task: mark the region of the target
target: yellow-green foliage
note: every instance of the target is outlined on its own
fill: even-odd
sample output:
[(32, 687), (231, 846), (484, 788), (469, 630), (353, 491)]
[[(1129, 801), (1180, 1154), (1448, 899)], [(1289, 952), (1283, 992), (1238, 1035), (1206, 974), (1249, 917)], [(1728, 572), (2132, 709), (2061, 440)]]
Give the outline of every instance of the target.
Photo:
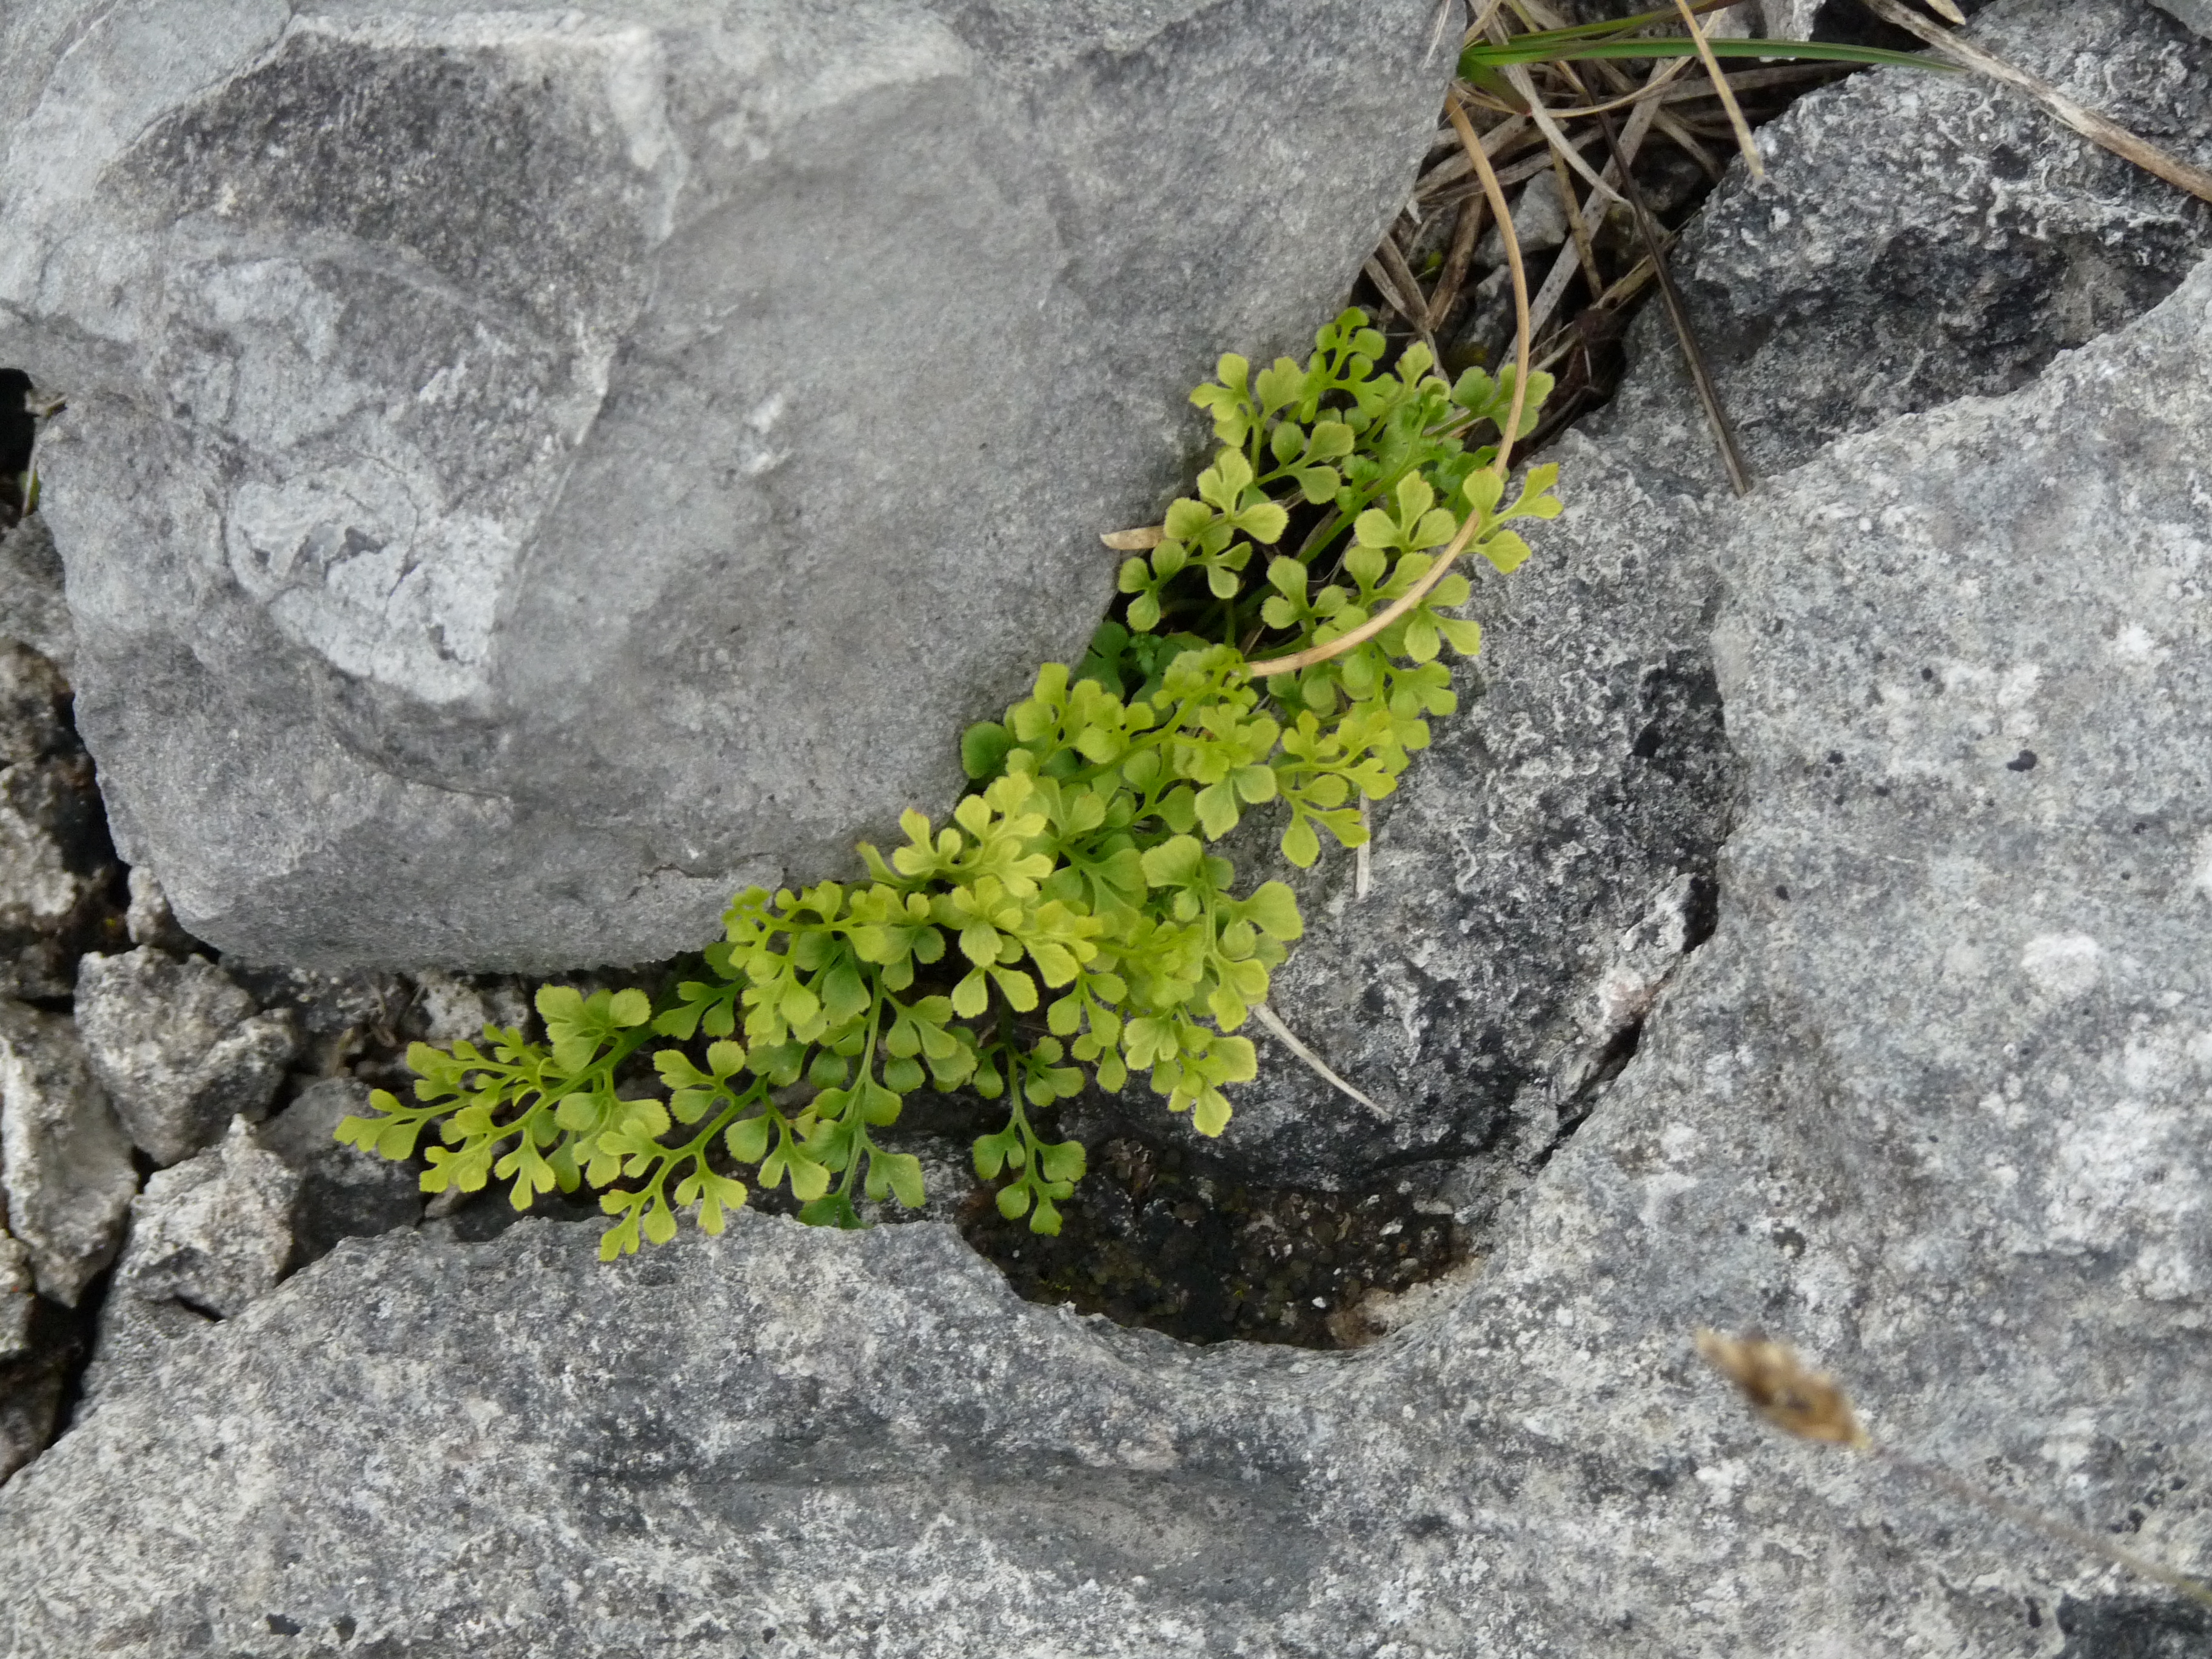
[[(1317, 335), (1315, 356), (1259, 372), (1233, 356), (1192, 399), (1212, 414), (1222, 447), (1189, 498), (1170, 507), (1159, 544), (1122, 568), (1125, 620), (1104, 624), (1081, 665), (1045, 665), (1027, 698), (964, 736), (961, 756), (975, 787), (942, 825), (909, 811), (890, 856), (863, 844), (864, 880), (738, 896), (700, 974), (655, 1004), (643, 991), (540, 990), (544, 1038), (489, 1029), (483, 1043), (412, 1049), (417, 1105), (378, 1092), (375, 1115), (345, 1120), (339, 1139), (402, 1159), (434, 1125), (426, 1190), (507, 1182), (513, 1204), (588, 1183), (616, 1220), (602, 1243), (608, 1257), (672, 1237), (683, 1206), (712, 1233), (748, 1194), (740, 1169), (769, 1189), (787, 1184), (810, 1222), (857, 1225), (856, 1196), (921, 1204), (920, 1164), (874, 1142), (915, 1090), (966, 1088), (1008, 1105), (1008, 1121), (973, 1151), (1003, 1213), (1050, 1233), (1085, 1165), (1081, 1145), (1043, 1139), (1030, 1116), (1085, 1085), (1118, 1091), (1134, 1072), (1209, 1136), (1231, 1119), (1226, 1087), (1255, 1076), (1255, 1048), (1239, 1032), (1303, 926), (1290, 888), (1270, 881), (1239, 898), (1231, 862), (1209, 849), (1254, 809), (1282, 811), (1281, 848), (1300, 867), (1319, 856), (1321, 830), (1346, 847), (1365, 838), (1357, 801), (1384, 795), (1455, 700), (1441, 649), (1476, 650), (1477, 625), (1448, 614), (1470, 591), (1455, 573), (1377, 636), (1330, 660), (1255, 685), (1247, 663), (1339, 638), (1407, 592), (1474, 513), (1473, 547), (1504, 572), (1528, 556), (1510, 520), (1556, 514), (1553, 467), (1534, 468), (1510, 507), (1490, 449), (1467, 447), (1465, 436), (1506, 418), (1513, 387), (1475, 370), (1449, 385), (1419, 346), (1382, 371), (1382, 337), (1350, 311)], [(623, 1098), (617, 1082), (637, 1051), (650, 1043), (665, 1097)], [(1527, 422), (1550, 382), (1532, 378)]]

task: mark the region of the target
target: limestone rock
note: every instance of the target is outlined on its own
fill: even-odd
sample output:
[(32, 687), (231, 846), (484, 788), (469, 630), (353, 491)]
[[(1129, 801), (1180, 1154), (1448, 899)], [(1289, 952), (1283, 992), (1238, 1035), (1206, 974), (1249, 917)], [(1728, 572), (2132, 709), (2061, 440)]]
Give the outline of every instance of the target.
[(137, 1180), (127, 1140), (69, 1019), (0, 999), (0, 1188), (5, 1188), (7, 1230), (27, 1249), (40, 1293), (72, 1308), (88, 1283), (112, 1261)]
[[(1380, 1118), (1334, 1091), (1256, 1025), (1261, 1074), (1233, 1091), (1236, 1115), (1218, 1152), (1239, 1170), (1267, 1179), (1336, 1187), (1408, 1160), (1511, 1150), (1535, 1158), (1586, 1104), (1565, 1074), (1584, 1060), (1583, 1082), (1596, 1075), (1589, 1005), (1613, 966), (1619, 942), (1666, 892), (1679, 891), (1702, 921), (1739, 783), (1705, 640), (1718, 586), (1709, 564), (1682, 556), (1683, 520), (1600, 450), (1571, 436), (1560, 448), (1567, 511), (1541, 530), (1537, 556), (1506, 580), (1480, 581), (1472, 611), (1486, 630), (1480, 663), (1455, 666), (1461, 712), (1432, 722), (1433, 741), (1387, 799), (1374, 805), (1370, 891), (1358, 896), (1355, 860), (1336, 852), (1302, 876), (1255, 836), (1239, 870), (1293, 881), (1307, 919), (1307, 938), (1274, 977), (1269, 1004), (1291, 1031), (1382, 1109)], [(1124, 1091), (1122, 1109), (1166, 1127), (1166, 1115), (1141, 1083)]]
[(290, 1223), (297, 1264), (317, 1260), (345, 1237), (374, 1236), (416, 1222), (424, 1208), (415, 1169), (337, 1142), (334, 1133), (343, 1118), (368, 1112), (368, 1087), (349, 1078), (331, 1078), (308, 1087), (293, 1103), (260, 1128), (260, 1141), (299, 1176), (299, 1191)]
[(416, 3), (377, 15), (269, 0), (58, 0), (11, 15), (1, 40), (0, 353), (73, 392), (45, 450), (45, 510), (70, 576), (79, 707), (126, 861), (159, 869), (183, 925), (231, 955), (305, 965), (550, 968), (659, 959), (708, 941), (736, 888), (841, 871), (907, 806), (946, 811), (961, 787), (955, 733), (1011, 700), (1042, 661), (1077, 653), (1113, 590), (1097, 535), (1154, 517), (1204, 432), (1184, 398), (1224, 349), (1275, 356), (1328, 316), (1400, 203), (1433, 130), (1450, 55), (1431, 51), (1433, 0), (1097, 0), (1077, 8), (969, 0), (709, 0)]
[(129, 1235), (100, 1314), (98, 1340), (82, 1386), (86, 1401), (103, 1404), (159, 1370), (168, 1344), (209, 1324), (233, 1317), (275, 1286), (292, 1256), (291, 1215), (301, 1186), (301, 1177), (278, 1156), (262, 1146), (252, 1126), (234, 1118), (222, 1141), (177, 1166), (156, 1172), (132, 1203)]
[[(1480, 580), (1471, 611), (1486, 628), (1480, 662), (1455, 667), (1461, 712), (1443, 720), (1396, 794), (1375, 806), (1371, 891), (1358, 899), (1349, 860), (1331, 858), (1309, 879), (1240, 848), (1239, 870), (1295, 879), (1309, 930), (1270, 996), (1290, 1030), (1389, 1115), (1381, 1119), (1341, 1096), (1259, 1030), (1261, 1078), (1232, 1091), (1237, 1115), (1215, 1152), (1236, 1171), (1306, 1184), (1352, 1185), (1416, 1159), (1468, 1159), (1443, 1177), (1470, 1224), (1498, 1212), (1633, 1048), (1637, 1029), (1601, 1018), (1625, 939), (1666, 891), (1685, 896), (1687, 945), (1708, 927), (1714, 860), (1730, 823), (1738, 780), (1709, 641), (1721, 586), (1705, 551), (1732, 511), (1664, 314), (1654, 306), (1635, 325), (1635, 368), (1594, 444), (1571, 434), (1559, 447), (1567, 514), (1531, 537), (1536, 556), (1506, 581)], [(2148, 307), (2212, 241), (2207, 210), (1975, 77), (1883, 70), (1810, 94), (1761, 132), (1770, 166), (1764, 185), (1728, 184), (1685, 232), (1674, 261), (1756, 471), (1776, 472), (1901, 410), (2017, 386), (2059, 351)], [(2212, 49), (2128, 0), (2014, 0), (1975, 20), (1993, 45), (2175, 147), (2212, 162)], [(1178, 1132), (1140, 1084), (1116, 1108), (1154, 1133)]]
[(0, 1366), (21, 1358), (29, 1352), (33, 1309), (35, 1300), (35, 1279), (29, 1254), (17, 1240), (0, 1231)]
[[(1755, 477), (1795, 467), (1833, 438), (1966, 394), (1998, 395), (2033, 379), (2055, 356), (2130, 319), (2171, 290), (2212, 243), (2205, 205), (2078, 136), (2027, 98), (1980, 76), (1883, 70), (1808, 95), (1759, 133), (1768, 178), (1753, 185), (1739, 163), (1679, 243), (1672, 258), (1704, 353)], [(2003, 0), (1972, 19), (1969, 35), (2197, 166), (2212, 166), (2212, 45), (2134, 0)], [(1664, 313), (1648, 307), (1629, 332), (1630, 374), (1616, 403), (1589, 425), (1656, 491), (1725, 489), (1711, 439)]]
[(288, 1014), (258, 1012), (254, 1000), (217, 966), (198, 956), (178, 957), (143, 946), (116, 956), (88, 955), (79, 966), (76, 1011), (86, 1051), (131, 1139), (160, 1165), (171, 1165), (221, 1138), (233, 1116), (264, 1115), (296, 1048), (296, 1034)]
[(0, 1482), (43, 1449), (52, 1437), (66, 1378), (65, 1354), (50, 1339), (46, 1311), (35, 1294), (35, 1280), (29, 1255), (18, 1242), (0, 1230)]
[(76, 747), (68, 721), (70, 688), (54, 662), (18, 641), (0, 636), (0, 767), (34, 762)]
[[(1352, 1355), (1176, 1345), (1019, 1302), (941, 1225), (841, 1235), (760, 1217), (605, 1268), (586, 1230), (526, 1221), (483, 1245), (404, 1234), (340, 1248), (234, 1319), (173, 1345), (147, 1385), (106, 1407), (0, 1492), (0, 1644), (20, 1656), (290, 1651), (280, 1640), (435, 1650), (465, 1629), (473, 1655), (611, 1655), (691, 1644), (807, 1656), (872, 1649), (908, 1656), (1395, 1653), (1605, 1659), (1680, 1653), (2186, 1654), (2212, 1640), (2212, 1619), (2118, 1571), (2003, 1528), (1876, 1462), (1777, 1437), (1691, 1357), (1693, 1327), (1763, 1325), (1842, 1375), (1880, 1440), (2190, 1571), (2212, 1569), (2212, 1397), (2202, 1386), (2212, 1270), (2212, 1160), (2203, 1130), (2212, 1008), (2212, 617), (2201, 478), (2212, 440), (2212, 264), (2144, 317), (2002, 398), (1968, 398), (1845, 441), (1731, 512), (1693, 519), (1724, 576), (1714, 661), (1744, 775), (1741, 818), (1718, 863), (1717, 929), (1657, 1001), (1626, 1070), (1542, 1170), (1481, 1273), (1448, 1309)], [(1670, 953), (1667, 900), (1606, 956), (1644, 991)]]
[(150, 947), (180, 955), (192, 951), (198, 943), (179, 926), (158, 880), (152, 872), (142, 867), (131, 870), (128, 875), (128, 904), (125, 918), (126, 932), (132, 945)]
[(70, 724), (70, 689), (53, 663), (20, 641), (0, 637), (0, 997), (54, 998), (69, 994), (76, 954), (108, 939), (115, 872), (93, 769)]
[(26, 646), (69, 672), (74, 657), (74, 627), (65, 603), (63, 567), (44, 515), (40, 514), (0, 534), (0, 640)]

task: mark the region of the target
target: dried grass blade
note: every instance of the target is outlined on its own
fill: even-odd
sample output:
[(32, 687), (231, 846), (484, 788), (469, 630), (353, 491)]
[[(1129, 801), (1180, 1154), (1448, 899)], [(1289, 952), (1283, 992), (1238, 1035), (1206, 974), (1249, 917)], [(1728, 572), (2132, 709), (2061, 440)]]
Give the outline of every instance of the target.
[[(1523, 417), (1533, 353), (1529, 297), (1525, 267), (1511, 218), (1496, 174), (1455, 92), (1448, 94), (1447, 109), (1482, 179), (1491, 210), (1498, 222), (1516, 302), (1516, 343), (1515, 388), (1492, 467), (1504, 476)], [(1419, 605), (1468, 548), (1480, 521), (1479, 514), (1470, 512), (1455, 538), (1439, 554), (1434, 564), (1401, 598), (1361, 625), (1330, 641), (1291, 655), (1249, 665), (1248, 672), (1255, 679), (1295, 672), (1349, 651), (1384, 630)], [(1613, 140), (1608, 119), (1600, 117), (1607, 137)]]
[[(1532, 331), (1542, 330), (1564, 297), (1577, 262), (1564, 252), (1554, 263), (1532, 307)], [(1635, 106), (1624, 131), (1620, 147), (1627, 164), (1633, 166), (1644, 141), (1661, 112), (1658, 105), (1647, 100)], [(1664, 86), (1692, 60), (1680, 58), (1656, 69), (1638, 95)], [(1583, 205), (1579, 221), (1585, 239), (1594, 235), (1603, 217), (1606, 204), (1595, 198)], [(1617, 180), (1620, 175), (1618, 164), (1609, 159), (1605, 175)], [(1601, 284), (1592, 284), (1594, 296), (1603, 291)]]
[(1505, 78), (1527, 103), (1527, 112), (1550, 143), (1555, 153), (1563, 156), (1601, 195), (1616, 201), (1622, 200), (1618, 192), (1603, 181), (1546, 110), (1526, 67), (1516, 64), (1504, 69)]
[(1389, 1119), (1393, 1115), (1328, 1066), (1311, 1048), (1303, 1042), (1264, 1002), (1252, 1010), (1259, 1022), (1297, 1058), (1330, 1085), (1382, 1118)]
[(1686, 304), (1667, 264), (1662, 234), (1624, 158), (1608, 116), (1597, 117), (1619, 166), (1640, 236), (1651, 259), (1669, 319), (1678, 336), (1692, 379), (1734, 492), (1741, 496), (1751, 492), (1752, 482), (1716, 385), (1712, 382), (1695, 337)]
[(2179, 159), (2065, 94), (2050, 83), (1999, 57), (1931, 23), (1893, 0), (1860, 0), (1878, 16), (1919, 37), (1955, 63), (2017, 88), (2039, 102), (2069, 126), (2135, 165), (2204, 200), (2212, 201), (2212, 174)]
[(1688, 1), (1674, 0), (1682, 21), (1716, 89), (1735, 131), (1740, 149), (1753, 179), (1764, 179), (1764, 166), (1747, 121)]

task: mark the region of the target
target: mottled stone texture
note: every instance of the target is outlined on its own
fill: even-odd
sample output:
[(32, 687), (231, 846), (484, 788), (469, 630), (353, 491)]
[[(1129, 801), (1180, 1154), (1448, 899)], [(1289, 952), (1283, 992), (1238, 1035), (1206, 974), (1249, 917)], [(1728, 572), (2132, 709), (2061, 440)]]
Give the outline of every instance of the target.
[(0, 1645), (18, 1655), (292, 1654), (313, 1643), (390, 1653), (1011, 1656), (1042, 1653), (1631, 1659), (1661, 1654), (2183, 1655), (2212, 1639), (2212, 1620), (2116, 1571), (2008, 1530), (1872, 1462), (1774, 1437), (1690, 1357), (1692, 1327), (1763, 1324), (1841, 1371), (1881, 1439), (2200, 1574), (2212, 1565), (2212, 1241), (2205, 1103), (2212, 1075), (2212, 556), (2202, 502), (2212, 426), (2212, 264), (2144, 318), (2002, 399), (1967, 398), (1843, 442), (1707, 527), (1725, 586), (1714, 661), (1745, 777), (1741, 817), (1719, 862), (1718, 930), (1660, 1002), (1626, 1072), (1542, 1171), (1481, 1276), (1437, 1319), (1350, 1356), (1175, 1345), (1017, 1302), (948, 1229), (927, 1224), (847, 1237), (761, 1218), (605, 1269), (586, 1229), (528, 1222), (481, 1246), (416, 1235), (349, 1243), (236, 1319), (183, 1340), (161, 1376), (101, 1412), (0, 1492)]
[[(1269, 1178), (1334, 1186), (1410, 1158), (1540, 1155), (1577, 1113), (1606, 1049), (1630, 1024), (1607, 1012), (1600, 992), (1629, 932), (1673, 886), (1691, 913), (1690, 945), (1709, 932), (1711, 872), (1734, 806), (1738, 781), (1706, 642), (1718, 583), (1708, 562), (1682, 556), (1686, 523), (1676, 503), (1648, 495), (1603, 451), (1572, 437), (1559, 449), (1567, 511), (1537, 535), (1538, 555), (1507, 580), (1482, 580), (1472, 611), (1486, 629), (1480, 660), (1455, 669), (1462, 711), (1433, 723), (1434, 741), (1374, 814), (1370, 890), (1358, 896), (1353, 859), (1336, 853), (1303, 877), (1271, 855), (1254, 872), (1293, 879), (1307, 918), (1308, 937), (1273, 980), (1269, 1003), (1294, 1033), (1384, 1109), (1380, 1118), (1335, 1092), (1255, 1026), (1261, 1075), (1234, 1092), (1237, 1115), (1221, 1152), (1240, 1170)], [(1125, 1105), (1148, 1109), (1139, 1084)]]
[(5, 1226), (27, 1250), (40, 1293), (66, 1306), (75, 1306), (88, 1285), (112, 1261), (137, 1179), (128, 1140), (69, 1020), (0, 997), (0, 1194), (5, 1194)]
[[(1808, 96), (1759, 133), (1769, 177), (1753, 187), (1740, 164), (1685, 234), (1673, 259), (1699, 342), (1755, 476), (1796, 466), (1829, 440), (1965, 394), (2001, 394), (2029, 381), (2057, 354), (2124, 323), (2171, 290), (2212, 242), (2212, 209), (2081, 138), (2023, 95), (1975, 75), (1884, 71)], [(2007, 0), (1974, 18), (1971, 36), (2172, 152), (2212, 167), (2212, 46), (2138, 0)], [(1629, 333), (1631, 373), (1615, 404), (1591, 423), (1654, 489), (1726, 489), (1668, 319), (1652, 306)]]
[(232, 954), (301, 963), (554, 967), (656, 959), (706, 942), (734, 888), (843, 868), (854, 839), (957, 793), (957, 731), (1011, 700), (1040, 661), (1079, 652), (1113, 586), (1097, 535), (1155, 515), (1200, 434), (1182, 397), (1223, 349), (1288, 349), (1330, 312), (1395, 207), (1432, 129), (1449, 54), (1430, 54), (1431, 0), (1101, 0), (1075, 7), (965, 0), (717, 0), (390, 8), (261, 0), (27, 0), (0, 20), (0, 351), (74, 394), (46, 453), (46, 514), (69, 574), (80, 710), (127, 861), (156, 870), (184, 926)]

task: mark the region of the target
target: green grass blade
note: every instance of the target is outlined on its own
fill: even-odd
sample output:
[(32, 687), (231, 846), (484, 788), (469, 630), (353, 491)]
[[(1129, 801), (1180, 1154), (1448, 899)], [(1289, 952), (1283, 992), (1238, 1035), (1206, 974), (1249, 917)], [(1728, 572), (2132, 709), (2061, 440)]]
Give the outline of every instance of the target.
[[(1480, 42), (1465, 49), (1459, 63), (1462, 79), (1509, 65), (1584, 59), (1643, 59), (1695, 55), (1695, 44), (1682, 38), (1591, 39), (1577, 34), (1572, 40), (1561, 38), (1575, 32), (1562, 30), (1542, 35), (1523, 35), (1503, 46)], [(1798, 60), (1897, 66), (1950, 72), (1955, 66), (1917, 54), (1835, 43), (1708, 38), (1707, 44), (1717, 56), (1781, 60)]]

